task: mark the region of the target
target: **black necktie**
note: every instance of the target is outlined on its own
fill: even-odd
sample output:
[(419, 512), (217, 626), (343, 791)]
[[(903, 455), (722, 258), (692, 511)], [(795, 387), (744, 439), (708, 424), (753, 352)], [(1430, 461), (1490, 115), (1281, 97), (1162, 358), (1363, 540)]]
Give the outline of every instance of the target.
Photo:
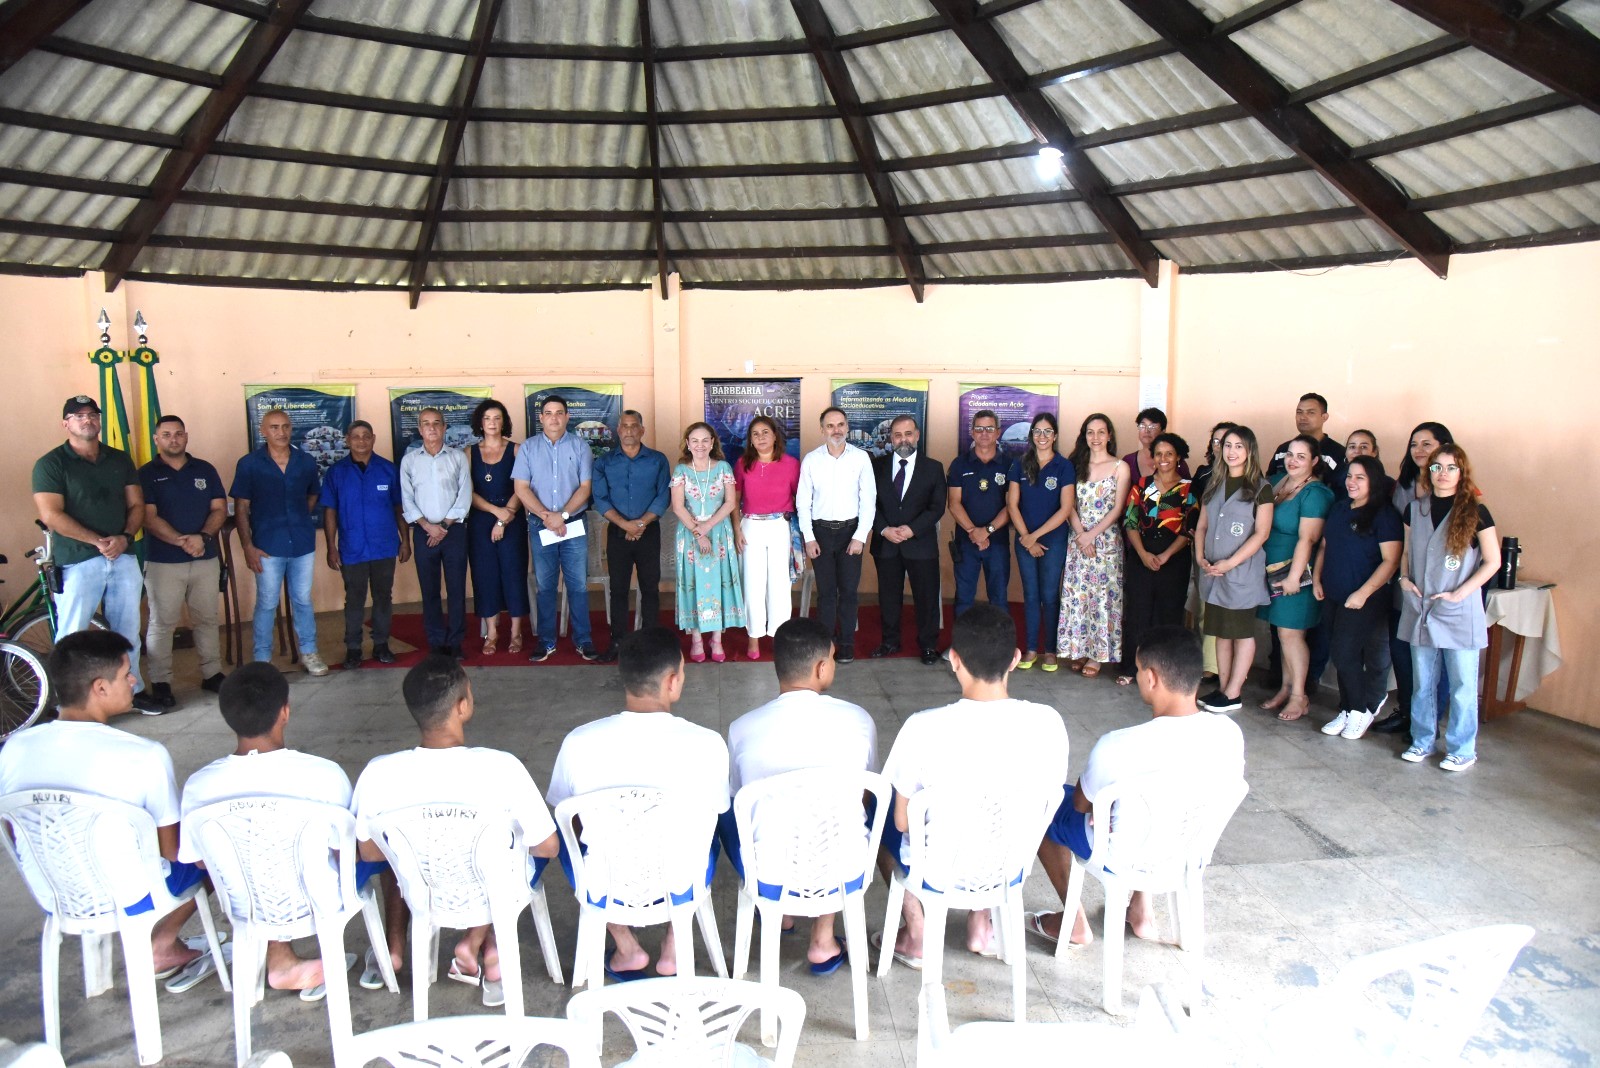
[(906, 465), (908, 461), (904, 458), (899, 458), (899, 467), (893, 479), (893, 486), (895, 493), (897, 499), (903, 499), (905, 484), (905, 473)]

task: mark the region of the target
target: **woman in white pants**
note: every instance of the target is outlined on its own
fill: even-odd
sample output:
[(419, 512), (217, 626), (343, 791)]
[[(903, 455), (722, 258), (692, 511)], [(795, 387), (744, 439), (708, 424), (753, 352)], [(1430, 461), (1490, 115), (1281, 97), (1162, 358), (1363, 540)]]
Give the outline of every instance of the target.
[(768, 416), (756, 416), (750, 424), (745, 451), (733, 466), (739, 492), (742, 516), (735, 527), (737, 549), (741, 553), (750, 661), (760, 659), (760, 638), (774, 635), (777, 628), (791, 616), (791, 573), (792, 547), (791, 524), (800, 469), (799, 461), (786, 453), (783, 429)]

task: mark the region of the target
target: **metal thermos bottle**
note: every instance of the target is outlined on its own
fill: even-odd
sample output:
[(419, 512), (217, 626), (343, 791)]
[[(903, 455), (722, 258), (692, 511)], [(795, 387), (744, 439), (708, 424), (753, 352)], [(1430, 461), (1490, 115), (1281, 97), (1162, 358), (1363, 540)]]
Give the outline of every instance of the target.
[(1514, 537), (1503, 537), (1501, 544), (1502, 561), (1498, 576), (1498, 588), (1509, 590), (1515, 589), (1519, 562), (1520, 548), (1518, 539)]

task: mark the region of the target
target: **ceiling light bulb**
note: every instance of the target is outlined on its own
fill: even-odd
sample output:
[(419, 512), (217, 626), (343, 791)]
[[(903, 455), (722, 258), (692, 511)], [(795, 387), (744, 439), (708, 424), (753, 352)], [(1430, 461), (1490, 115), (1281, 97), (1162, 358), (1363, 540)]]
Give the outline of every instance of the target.
[(1061, 179), (1063, 153), (1060, 149), (1050, 145), (1046, 145), (1040, 148), (1036, 160), (1036, 169), (1041, 179), (1047, 181), (1053, 181)]

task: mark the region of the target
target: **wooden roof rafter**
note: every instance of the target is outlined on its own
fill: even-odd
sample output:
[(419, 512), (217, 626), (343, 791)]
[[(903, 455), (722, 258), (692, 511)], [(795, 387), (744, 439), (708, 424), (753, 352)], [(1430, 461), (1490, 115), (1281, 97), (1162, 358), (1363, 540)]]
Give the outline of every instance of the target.
[(651, 230), (657, 266), (660, 297), (664, 302), (669, 299), (669, 270), (665, 229), (665, 210), (660, 147), (660, 111), (657, 93), (653, 30), (651, 23), (650, 0), (637, 0), (638, 33), (643, 54), (642, 72), (647, 118), (647, 142), (651, 176), (652, 217)]
[(4, 73), (80, 10), (86, 6), (89, 0), (17, 0), (0, 11), (0, 73)]

